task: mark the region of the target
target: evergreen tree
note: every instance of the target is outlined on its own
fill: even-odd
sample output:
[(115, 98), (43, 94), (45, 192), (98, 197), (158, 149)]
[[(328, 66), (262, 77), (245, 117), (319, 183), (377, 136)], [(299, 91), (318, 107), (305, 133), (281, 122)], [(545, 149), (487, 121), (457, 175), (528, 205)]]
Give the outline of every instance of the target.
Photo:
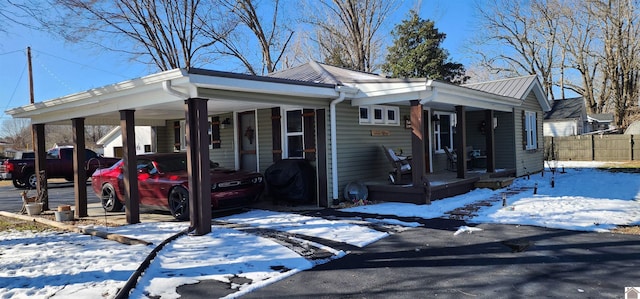
[(409, 78), (424, 77), (432, 79), (444, 80), (457, 84), (464, 83), (469, 77), (465, 75), (465, 69), (462, 64), (448, 61), (448, 53), (445, 49), (441, 48), (441, 43), (445, 40), (446, 34), (439, 32), (435, 27), (433, 21), (420, 19), (416, 11), (412, 10), (408, 19), (403, 20), (401, 24), (397, 25), (392, 32), (394, 39), (394, 44), (388, 48), (388, 53), (386, 57), (386, 61), (382, 66), (382, 70), (394, 77)]

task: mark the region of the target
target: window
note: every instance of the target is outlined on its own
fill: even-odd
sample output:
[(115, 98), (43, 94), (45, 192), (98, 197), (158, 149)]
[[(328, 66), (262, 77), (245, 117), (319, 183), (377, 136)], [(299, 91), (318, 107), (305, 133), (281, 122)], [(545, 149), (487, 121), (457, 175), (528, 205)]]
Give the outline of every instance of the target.
[[(186, 138), (186, 121), (184, 120), (179, 121), (179, 128), (175, 128), (174, 131), (175, 134), (178, 134), (178, 136), (175, 136), (175, 143), (176, 143), (174, 151), (186, 151), (187, 147)], [(213, 119), (209, 118), (208, 127), (209, 144), (209, 148), (212, 149), (213, 147), (213, 143), (212, 141), (214, 136), (212, 134), (212, 120)], [(178, 124), (176, 121), (175, 124)], [(145, 151), (146, 153), (146, 148)]]
[(438, 118), (434, 123), (434, 146), (436, 151), (440, 152), (444, 152), (444, 147), (446, 146), (453, 150), (454, 146), (454, 140), (455, 134), (456, 118), (454, 113), (441, 113), (437, 112), (433, 115)]
[(400, 126), (399, 107), (376, 105), (371, 106), (359, 106), (359, 123), (363, 125), (391, 125)]
[(285, 130), (285, 146), (287, 158), (304, 158), (304, 141), (303, 118), (303, 113), (302, 109), (297, 109), (295, 110), (290, 110), (286, 111)]
[(525, 114), (525, 126), (526, 142), (525, 149), (529, 150), (533, 149), (537, 149), (537, 127), (536, 112), (526, 111)]
[(362, 107), (359, 107), (359, 121), (361, 124), (365, 123), (370, 123), (371, 121), (369, 113), (369, 107), (364, 106), (360, 106)]

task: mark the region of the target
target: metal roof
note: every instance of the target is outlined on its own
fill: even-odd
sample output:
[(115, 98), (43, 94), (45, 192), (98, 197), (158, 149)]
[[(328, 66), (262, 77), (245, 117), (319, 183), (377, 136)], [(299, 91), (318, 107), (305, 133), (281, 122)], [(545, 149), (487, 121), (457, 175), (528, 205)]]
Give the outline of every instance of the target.
[(531, 89), (533, 84), (537, 79), (536, 74), (527, 76), (512, 78), (469, 84), (463, 84), (462, 86), (495, 94), (523, 100)]
[(376, 80), (385, 79), (385, 78), (375, 74), (341, 68), (313, 61), (284, 70), (269, 74), (266, 76), (277, 78), (293, 80), (297, 80), (318, 83), (341, 85), (344, 83), (366, 80)]

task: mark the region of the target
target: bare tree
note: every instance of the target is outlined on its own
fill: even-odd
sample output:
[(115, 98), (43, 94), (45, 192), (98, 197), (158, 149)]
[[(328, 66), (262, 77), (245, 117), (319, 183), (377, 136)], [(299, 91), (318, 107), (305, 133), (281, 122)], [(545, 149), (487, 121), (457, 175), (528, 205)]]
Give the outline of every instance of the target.
[[(275, 71), (279, 65), (287, 48), (295, 32), (282, 23), (287, 20), (281, 14), (281, 5), (279, 0), (271, 2), (272, 6), (268, 9), (263, 7), (259, 9), (257, 5), (258, 1), (252, 0), (222, 0), (221, 3), (228, 9), (230, 14), (237, 19), (228, 21), (234, 22), (238, 25), (243, 25), (250, 30), (252, 36), (257, 42), (260, 52), (261, 60), (259, 68), (250, 56), (251, 52), (246, 50), (248, 49), (246, 41), (242, 36), (244, 35), (241, 26), (234, 26), (233, 33), (216, 37), (220, 42), (219, 53), (235, 58), (241, 62), (249, 73), (256, 75), (261, 75)], [(271, 19), (267, 19), (257, 11), (267, 12), (271, 8)], [(218, 30), (209, 30), (208, 32), (216, 33)]]
[(37, 18), (44, 13), (38, 1), (32, 0), (23, 0), (19, 1), (11, 0), (7, 0), (0, 2), (0, 32), (7, 32), (7, 28), (10, 28), (11, 23), (27, 27), (34, 27), (35, 24), (30, 20)]
[[(478, 36), (477, 44), (481, 44), (485, 46), (478, 47), (476, 53), (481, 57), (482, 65), (498, 73), (503, 72), (512, 75), (527, 75), (536, 74), (541, 78), (544, 90), (553, 99), (554, 68), (563, 63), (558, 57), (558, 16), (555, 9), (546, 9), (553, 1), (535, 0), (529, 1), (529, 6), (522, 6), (523, 2), (506, 0), (492, 0), (484, 5), (477, 6), (480, 17), (479, 32), (485, 32)], [(492, 47), (495, 51), (486, 51)]]
[(25, 149), (33, 149), (31, 130), (30, 124), (30, 120), (26, 119), (14, 118), (12, 119), (8, 119), (3, 121), (2, 125), (3, 133), (3, 138), (8, 142), (13, 144), (14, 149), (22, 150)]
[(613, 0), (607, 1), (588, 1), (590, 12), (600, 21), (604, 51), (601, 58), (603, 65), (602, 84), (609, 88), (601, 95), (602, 103), (615, 113), (617, 126), (627, 125), (624, 120), (629, 108), (638, 105), (638, 95), (640, 94), (638, 82), (640, 73), (640, 30), (637, 26), (638, 20), (638, 10), (633, 1)]
[(369, 72), (375, 70), (379, 61), (382, 57), (382, 39), (377, 32), (395, 7), (397, 1), (375, 0), (318, 0), (308, 4), (309, 8), (305, 21), (315, 27), (315, 33), (311, 36), (317, 44), (318, 50), (326, 63), (342, 67)]
[[(560, 87), (564, 99), (564, 90), (571, 90), (583, 96), (589, 113), (615, 112), (617, 126), (625, 126), (630, 113), (635, 113), (640, 92), (638, 83), (640, 72), (640, 30), (637, 25), (638, 21), (638, 9), (636, 1), (620, 0), (590, 0), (586, 1), (572, 0), (533, 0), (526, 2), (527, 6), (520, 6), (523, 2), (495, 0), (487, 5), (479, 8), (488, 35), (481, 37), (486, 40), (499, 41), (489, 46), (478, 44), (477, 52), (486, 67), (496, 71), (506, 71), (517, 74), (526, 73), (540, 75), (548, 93), (552, 98), (554, 93), (553, 87)], [(492, 52), (488, 49), (497, 45), (501, 52)], [(503, 51), (506, 44), (508, 51)]]
[[(575, 92), (583, 96), (589, 114), (590, 113), (602, 113), (601, 108), (596, 99), (597, 90), (602, 91), (602, 87), (597, 84), (596, 80), (601, 64), (599, 58), (599, 43), (597, 39), (598, 31), (595, 20), (585, 5), (574, 5), (570, 0), (559, 4), (560, 16), (562, 20), (560, 41), (562, 45), (562, 50), (566, 58), (561, 70), (561, 78), (560, 86), (561, 90), (567, 89)], [(579, 80), (565, 80), (567, 73), (574, 70), (579, 74)]]
[(54, 7), (64, 8), (58, 18), (46, 20), (47, 25), (61, 32), (67, 40), (75, 42), (82, 40), (105, 48), (112, 51), (122, 52), (141, 62), (153, 65), (161, 71), (175, 68), (189, 68), (205, 61), (198, 54), (218, 41), (211, 36), (221, 37), (223, 33), (203, 35), (203, 24), (220, 22), (212, 12), (212, 3), (208, 1), (194, 0), (52, 0)]

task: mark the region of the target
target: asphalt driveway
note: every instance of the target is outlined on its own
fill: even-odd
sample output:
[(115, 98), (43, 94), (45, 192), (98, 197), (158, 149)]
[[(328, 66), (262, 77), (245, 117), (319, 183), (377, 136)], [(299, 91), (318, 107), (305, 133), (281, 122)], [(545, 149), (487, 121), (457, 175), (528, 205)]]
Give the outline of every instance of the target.
[[(625, 287), (640, 286), (640, 236), (605, 233), (579, 232), (525, 226), (484, 224), (476, 226), (483, 230), (453, 236), (455, 231), (466, 222), (445, 219), (419, 220), (415, 219), (401, 219), (407, 221), (420, 221), (424, 226), (393, 234), (363, 248), (352, 248), (347, 256), (315, 267), (249, 293), (241, 298), (624, 298)], [(184, 298), (222, 297), (229, 294), (228, 285), (211, 281), (204, 281), (194, 285), (184, 285), (177, 290)], [(326, 216), (334, 212), (339, 217), (354, 216), (326, 210), (318, 213)]]

